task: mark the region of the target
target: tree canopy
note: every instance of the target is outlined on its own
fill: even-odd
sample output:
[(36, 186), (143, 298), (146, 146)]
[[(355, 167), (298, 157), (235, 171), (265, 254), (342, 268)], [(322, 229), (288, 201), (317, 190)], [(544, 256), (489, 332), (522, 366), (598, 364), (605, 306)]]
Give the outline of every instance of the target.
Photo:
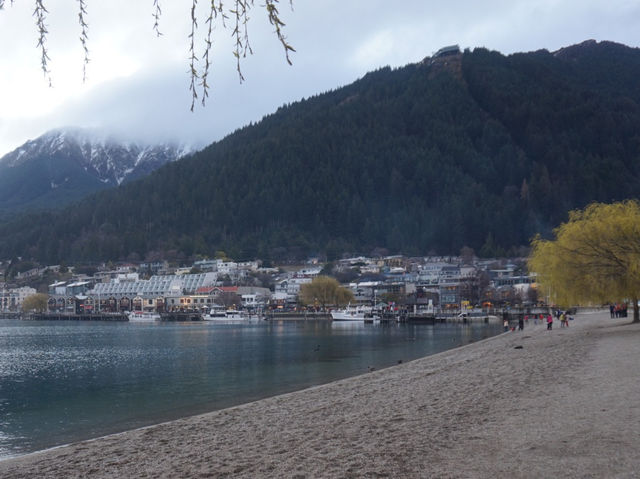
[(346, 288), (341, 286), (336, 279), (325, 276), (318, 276), (310, 283), (301, 285), (299, 297), (302, 303), (308, 305), (321, 305), (323, 308), (329, 305), (345, 305), (354, 299), (352, 292)]
[(540, 294), (550, 294), (550, 299), (564, 306), (589, 303), (633, 300), (634, 322), (639, 322), (638, 293), (640, 289), (640, 203), (634, 199), (610, 204), (594, 203), (581, 210), (570, 211), (568, 220), (553, 231), (555, 239), (547, 240), (537, 237), (532, 241), (532, 251), (529, 261), (530, 270), (538, 274), (538, 282), (542, 289)]
[(31, 311), (42, 312), (47, 310), (47, 304), (48, 296), (45, 294), (37, 293), (32, 295), (28, 296), (24, 299), (22, 307), (23, 311)]

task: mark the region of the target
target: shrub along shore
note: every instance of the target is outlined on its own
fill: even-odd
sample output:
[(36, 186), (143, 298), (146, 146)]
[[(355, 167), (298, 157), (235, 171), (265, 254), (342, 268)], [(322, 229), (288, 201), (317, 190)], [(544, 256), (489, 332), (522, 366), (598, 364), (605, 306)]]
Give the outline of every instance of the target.
[(611, 319), (608, 312), (577, 314), (568, 328), (546, 330), (546, 325), (529, 322), (523, 331), (510, 332), (450, 351), (348, 379), (231, 408), (28, 455), (0, 462), (1, 478), (35, 477), (384, 477), (633, 477), (640, 468), (637, 444), (640, 416), (637, 362), (640, 355), (640, 324), (631, 324), (629, 318)]

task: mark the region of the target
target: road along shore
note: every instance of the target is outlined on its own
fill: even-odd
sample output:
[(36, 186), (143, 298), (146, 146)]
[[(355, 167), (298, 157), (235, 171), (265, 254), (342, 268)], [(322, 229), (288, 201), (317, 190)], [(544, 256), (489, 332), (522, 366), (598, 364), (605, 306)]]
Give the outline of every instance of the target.
[(640, 434), (640, 370), (640, 324), (630, 324), (630, 318), (610, 319), (608, 313), (578, 314), (567, 329), (554, 322), (554, 330), (529, 322), (523, 331), (510, 332), (460, 348), (352, 378), (219, 411), (61, 447), (0, 462), (0, 478), (199, 477), (345, 477), (442, 478), (638, 477), (640, 457), (637, 451)]

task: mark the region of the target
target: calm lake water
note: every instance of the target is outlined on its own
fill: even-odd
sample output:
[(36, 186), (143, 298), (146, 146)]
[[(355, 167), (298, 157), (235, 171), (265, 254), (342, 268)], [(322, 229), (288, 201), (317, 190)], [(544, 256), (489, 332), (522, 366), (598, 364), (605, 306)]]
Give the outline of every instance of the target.
[(181, 417), (231, 406), (367, 372), (369, 367), (381, 368), (438, 352), (500, 333), (500, 324), (387, 325), (320, 321), (259, 322), (242, 324), (178, 323), (32, 322), (0, 319), (0, 459)]

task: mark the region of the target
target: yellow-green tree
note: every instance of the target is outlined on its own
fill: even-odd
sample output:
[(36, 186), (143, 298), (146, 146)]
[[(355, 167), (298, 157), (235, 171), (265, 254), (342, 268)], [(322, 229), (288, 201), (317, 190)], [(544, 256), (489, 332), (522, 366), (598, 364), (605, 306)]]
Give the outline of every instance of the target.
[(640, 202), (633, 200), (608, 204), (593, 203), (584, 209), (570, 212), (568, 221), (554, 230), (555, 239), (545, 240), (538, 237), (533, 240), (529, 264), (529, 270), (538, 274), (538, 281), (541, 287), (540, 294), (549, 294), (557, 304), (567, 306), (578, 304), (629, 300), (633, 302), (634, 322), (639, 322), (638, 293), (640, 289)]
[(22, 305), (22, 311), (32, 311), (43, 312), (47, 310), (48, 295), (40, 293), (36, 293), (25, 298)]
[(309, 305), (313, 305), (317, 304), (322, 306), (323, 308), (328, 305), (345, 305), (354, 300), (353, 294), (349, 289), (342, 287), (336, 279), (326, 276), (317, 276), (311, 283), (303, 284), (300, 289), (299, 300), (302, 304)]

